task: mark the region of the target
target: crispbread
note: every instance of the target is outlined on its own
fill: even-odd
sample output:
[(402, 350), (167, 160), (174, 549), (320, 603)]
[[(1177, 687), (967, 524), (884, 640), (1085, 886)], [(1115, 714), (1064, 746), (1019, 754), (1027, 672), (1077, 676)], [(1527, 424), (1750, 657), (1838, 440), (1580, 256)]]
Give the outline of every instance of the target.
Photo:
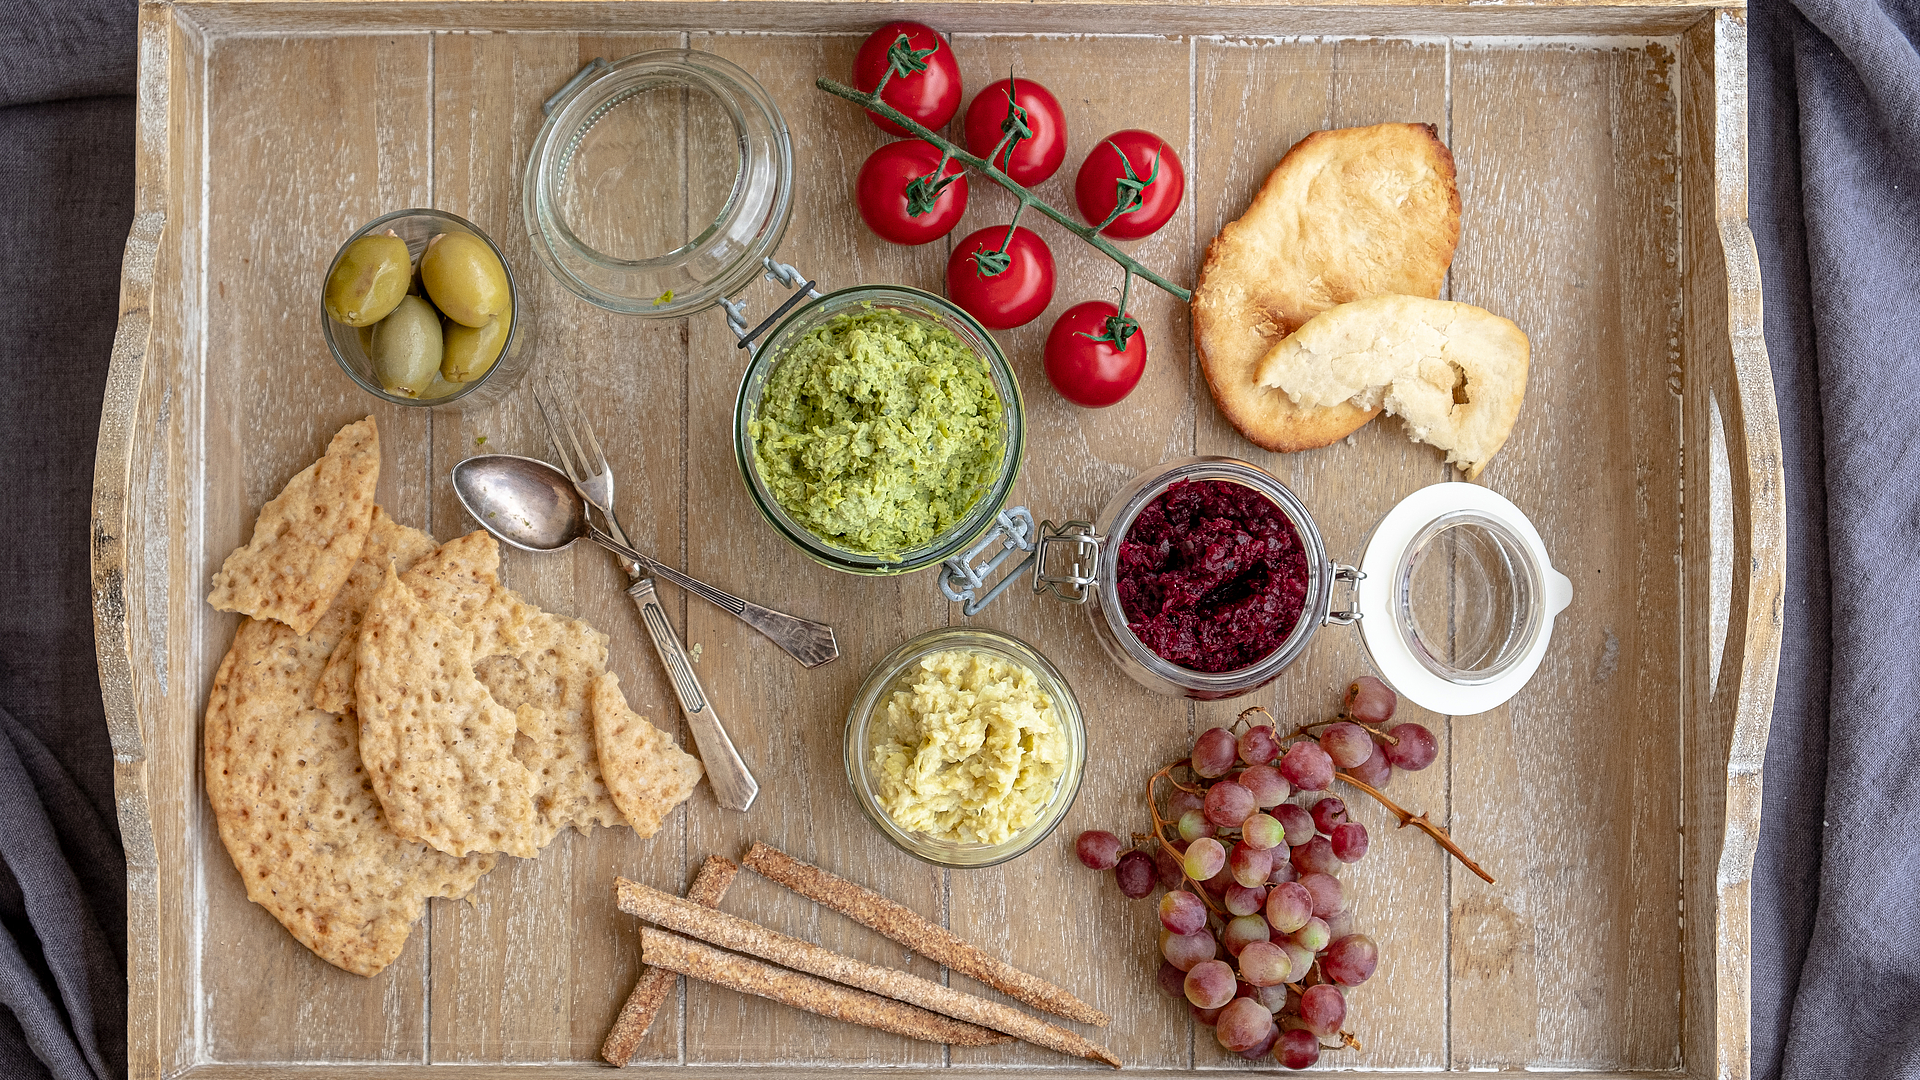
[(360, 727), (360, 752), (375, 791), (394, 831), (453, 855), (490, 850), (530, 858), (538, 853), (541, 831), (534, 809), (534, 778), (512, 754), (518, 730), (514, 713), (495, 702), (473, 674), (473, 632), (425, 606), (390, 568), (362, 623), (355, 668), (355, 701)]
[(595, 738), (601, 769), (613, 799), (631, 827), (643, 838), (655, 834), (667, 813), (688, 798), (703, 774), (702, 762), (680, 750), (674, 739), (631, 710), (613, 672), (605, 672), (593, 682), (590, 694)]
[[(515, 757), (534, 774), (537, 786), (534, 796), (542, 847), (567, 825), (586, 833), (593, 825), (618, 826), (623, 819), (602, 778), (589, 711), (588, 687), (606, 668), (606, 636), (582, 621), (545, 612), (499, 583), (499, 547), (490, 534), (480, 530), (452, 540), (408, 571), (402, 579), (420, 603), (474, 631), (474, 674), (499, 705), (515, 712), (529, 705), (541, 714), (526, 739), (516, 743)], [(334, 651), (316, 699), (325, 707), (351, 708), (355, 643), (348, 641)]]
[(216, 675), (205, 724), (205, 780), (216, 824), (251, 899), (266, 909), (317, 956), (363, 977), (377, 974), (398, 955), (428, 896), (461, 897), (496, 863), (492, 854), (457, 859), (396, 835), (389, 826), (361, 765), (356, 724), (312, 706), (311, 692), (335, 640), (358, 618), (390, 559), (405, 567), (434, 545), (426, 535), (397, 525), (376, 507), (361, 559), (323, 618), (306, 636), (277, 621), (246, 619)]
[(1308, 407), (1355, 399), (1381, 403), (1390, 414), (1402, 417), (1412, 438), (1448, 450), (1447, 460), (1475, 480), (1509, 435), (1524, 397), (1529, 358), (1528, 339), (1512, 321), (1467, 304), (1409, 296), (1383, 295), (1335, 306), (1312, 319), (1270, 351), (1256, 370), (1257, 381), (1287, 393), (1293, 401)]
[(326, 612), (362, 554), (371, 520), (380, 462), (380, 449), (376, 421), (370, 416), (345, 427), (334, 436), (324, 456), (297, 474), (259, 513), (249, 543), (231, 552), (213, 578), (208, 602), (219, 611), (240, 611), (256, 618), (279, 620), (303, 635), (311, 631)]
[(1192, 328), (1209, 388), (1222, 414), (1252, 442), (1269, 450), (1294, 451), (1328, 445), (1357, 429), (1379, 412), (1345, 403), (1306, 409), (1254, 381), (1254, 368), (1270, 348), (1319, 312), (1340, 303), (1381, 293), (1437, 297), (1458, 240), (1460, 207), (1451, 155), (1430, 124), (1384, 124), (1312, 133), (1293, 146), (1268, 177), (1244, 215), (1223, 228), (1209, 246), (1192, 299)]

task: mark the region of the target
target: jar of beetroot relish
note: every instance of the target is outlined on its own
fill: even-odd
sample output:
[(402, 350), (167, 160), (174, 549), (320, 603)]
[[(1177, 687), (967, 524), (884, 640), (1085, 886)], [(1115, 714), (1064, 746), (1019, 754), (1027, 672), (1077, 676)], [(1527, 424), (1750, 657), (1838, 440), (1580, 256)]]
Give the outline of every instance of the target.
[[(1033, 590), (1086, 605), (1097, 641), (1129, 676), (1154, 691), (1206, 700), (1235, 697), (1263, 686), (1304, 653), (1320, 626), (1356, 626), (1380, 675), (1401, 694), (1434, 711), (1465, 716), (1496, 707), (1520, 690), (1544, 657), (1554, 618), (1571, 600), (1571, 582), (1551, 566), (1539, 534), (1515, 504), (1487, 488), (1464, 482), (1429, 485), (1404, 499), (1377, 524), (1357, 567), (1333, 561), (1308, 508), (1277, 477), (1250, 463), (1222, 456), (1171, 461), (1138, 476), (1112, 497), (1094, 522), (1034, 523), (1021, 507), (1003, 513), (1000, 527), (946, 566), (940, 585), (972, 614), (1006, 587), (1019, 571), (984, 591), (984, 577), (1005, 557), (1027, 550)], [(970, 560), (996, 547), (1002, 549), (982, 568)]]

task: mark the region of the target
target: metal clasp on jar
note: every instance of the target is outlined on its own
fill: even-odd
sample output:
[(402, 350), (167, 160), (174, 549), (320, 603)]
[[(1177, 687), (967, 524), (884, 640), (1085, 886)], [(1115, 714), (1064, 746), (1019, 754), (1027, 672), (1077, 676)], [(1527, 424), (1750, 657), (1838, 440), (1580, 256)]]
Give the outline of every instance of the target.
[(1333, 582), (1344, 582), (1348, 584), (1347, 607), (1340, 609), (1332, 609), (1331, 590), (1329, 588), (1329, 611), (1324, 620), (1325, 624), (1349, 626), (1359, 621), (1362, 617), (1357, 596), (1358, 584), (1368, 576), (1356, 567), (1334, 562), (1331, 566)]
[(794, 291), (788, 298), (757, 326), (749, 330), (744, 302), (721, 298), (718, 302), (726, 312), (727, 323), (738, 340), (737, 349), (756, 349), (755, 340), (806, 299), (821, 297), (815, 281), (808, 279), (794, 267), (767, 256), (763, 259), (766, 279)]
[[(942, 592), (950, 601), (963, 603), (963, 613), (971, 618), (1005, 591), (1030, 566), (1034, 593), (1051, 592), (1058, 598), (1077, 604), (1085, 603), (1096, 580), (1098, 556), (1103, 539), (1087, 521), (1073, 521), (1057, 526), (1049, 520), (1036, 524), (1025, 506), (1003, 509), (992, 526), (969, 549), (946, 560), (939, 581)], [(1026, 553), (1026, 558), (982, 593), (988, 579), (1016, 552)], [(1058, 572), (1057, 550), (1064, 545), (1072, 548), (1062, 572)], [(992, 549), (992, 555), (980, 566), (974, 563)]]

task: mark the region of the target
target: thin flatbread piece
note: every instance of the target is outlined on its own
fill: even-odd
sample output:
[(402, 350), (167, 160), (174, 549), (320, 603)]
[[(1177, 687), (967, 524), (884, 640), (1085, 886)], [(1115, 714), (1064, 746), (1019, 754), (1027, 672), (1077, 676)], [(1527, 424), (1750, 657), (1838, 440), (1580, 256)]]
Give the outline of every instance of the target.
[(380, 464), (380, 447), (375, 419), (371, 416), (344, 427), (334, 436), (324, 456), (296, 475), (259, 513), (249, 543), (231, 552), (213, 578), (208, 602), (219, 611), (240, 611), (255, 618), (278, 620), (302, 635), (313, 631), (360, 558), (371, 523)]
[(311, 693), (331, 649), (380, 585), (389, 558), (403, 568), (434, 548), (430, 536), (399, 526), (376, 507), (363, 555), (329, 610), (310, 634), (301, 635), (279, 622), (246, 619), (217, 673), (205, 720), (205, 779), (218, 830), (252, 901), (262, 906), (318, 957), (351, 973), (372, 977), (397, 958), (428, 897), (463, 897), (496, 862), (493, 854), (457, 859), (401, 837), (389, 827), (361, 764), (356, 724), (312, 706)]
[(1320, 312), (1338, 304), (1383, 293), (1438, 297), (1458, 239), (1460, 210), (1453, 158), (1431, 125), (1402, 123), (1314, 132), (1296, 143), (1273, 169), (1244, 215), (1225, 226), (1209, 245), (1192, 299), (1192, 329), (1207, 384), (1222, 414), (1251, 441), (1268, 450), (1295, 451), (1328, 445), (1357, 430), (1380, 411), (1343, 402), (1326, 407), (1303, 407), (1254, 379), (1254, 368), (1270, 348)]
[(613, 799), (631, 827), (643, 838), (653, 836), (666, 815), (689, 797), (703, 774), (702, 762), (681, 750), (671, 735), (659, 730), (629, 707), (615, 674), (607, 671), (592, 683), (591, 698), (596, 745), (602, 772)]
[(527, 858), (536, 857), (540, 843), (533, 799), (534, 778), (512, 753), (519, 732), (514, 712), (498, 705), (473, 674), (473, 632), (423, 605), (391, 570), (362, 621), (355, 676), (361, 756), (393, 830), (451, 855), (463, 856), (476, 851), (496, 851)]

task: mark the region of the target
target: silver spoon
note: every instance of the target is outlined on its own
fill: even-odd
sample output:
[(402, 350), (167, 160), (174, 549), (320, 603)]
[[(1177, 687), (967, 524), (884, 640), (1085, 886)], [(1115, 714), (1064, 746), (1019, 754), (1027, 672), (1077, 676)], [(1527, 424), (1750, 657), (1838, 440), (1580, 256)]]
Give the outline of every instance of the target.
[(585, 501), (566, 474), (544, 461), (510, 455), (481, 455), (461, 461), (453, 470), (454, 492), (471, 515), (494, 536), (511, 545), (529, 551), (556, 551), (581, 538), (589, 539), (731, 613), (810, 669), (839, 657), (833, 628), (755, 604), (688, 576), (620, 542), (590, 521)]

